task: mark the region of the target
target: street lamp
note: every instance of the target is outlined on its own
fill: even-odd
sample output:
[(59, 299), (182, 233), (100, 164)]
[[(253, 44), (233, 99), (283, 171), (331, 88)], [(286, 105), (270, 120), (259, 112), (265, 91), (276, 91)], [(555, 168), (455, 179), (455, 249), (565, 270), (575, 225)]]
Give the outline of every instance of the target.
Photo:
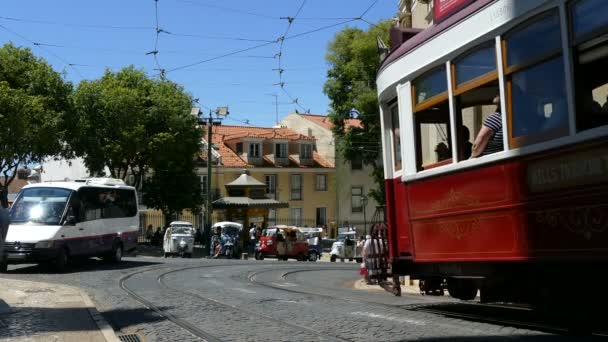
[[(210, 110), (207, 120), (207, 128), (208, 132), (207, 145), (207, 190), (205, 224), (203, 234), (203, 240), (205, 243), (205, 249), (204, 254), (209, 257), (210, 253), (210, 242), (212, 207), (211, 177), (212, 175), (212, 128), (215, 124), (220, 125), (222, 119), (229, 115), (229, 110), (227, 106), (223, 107), (219, 107), (215, 110)], [(205, 118), (202, 118), (203, 112), (197, 107), (193, 107), (191, 113), (192, 115), (196, 116), (200, 123), (205, 123)], [(215, 119), (213, 116), (215, 114)]]
[(361, 200), (363, 207), (364, 226), (364, 231), (366, 236), (367, 234), (367, 225), (366, 218), (366, 207), (368, 203), (368, 197), (364, 195), (361, 195)]

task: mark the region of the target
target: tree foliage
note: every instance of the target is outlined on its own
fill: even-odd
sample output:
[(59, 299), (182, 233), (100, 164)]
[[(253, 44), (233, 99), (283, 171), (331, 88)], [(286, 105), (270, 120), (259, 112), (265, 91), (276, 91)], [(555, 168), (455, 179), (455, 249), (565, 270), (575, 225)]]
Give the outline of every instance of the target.
[(66, 151), (65, 138), (65, 123), (70, 122), (71, 111), (69, 96), (72, 90), (72, 85), (63, 79), (61, 74), (53, 70), (51, 66), (41, 58), (35, 57), (29, 49), (18, 48), (11, 44), (5, 44), (0, 50), (0, 173), (4, 176), (0, 181), (0, 198), (6, 206), (7, 187), (15, 178), (18, 168), (41, 162), (51, 156), (57, 156)]
[[(379, 107), (377, 99), (376, 74), (380, 64), (377, 48), (377, 37), (380, 36), (384, 41), (388, 41), (388, 34), (391, 21), (383, 21), (365, 31), (355, 28), (347, 28), (338, 33), (330, 44), (326, 58), (330, 66), (327, 75), (324, 92), (329, 98), (331, 108), (329, 116), (333, 124), (333, 132), (337, 139), (338, 152), (348, 161), (361, 160), (364, 164), (373, 166), (372, 175), (378, 188), (370, 190), (369, 194), (379, 203), (385, 203), (382, 160), (381, 155), (381, 133)], [(360, 119), (363, 127), (351, 127), (345, 131), (345, 121), (354, 117)]]
[[(196, 209), (202, 202), (197, 194), (200, 190), (200, 182), (191, 182), (195, 177), (193, 159), (199, 150), (203, 132), (197, 125), (197, 119), (190, 115), (191, 105), (191, 98), (182, 87), (169, 81), (151, 79), (142, 71), (129, 66), (117, 72), (108, 71), (98, 80), (81, 82), (75, 92), (73, 98), (77, 119), (72, 128), (74, 135), (70, 142), (76, 155), (81, 156), (88, 169), (94, 174), (102, 174), (107, 167), (111, 176), (125, 180), (132, 176), (134, 186), (139, 187), (144, 179), (153, 183), (143, 187), (155, 192), (154, 196), (144, 196), (144, 203), (151, 207), (172, 212), (184, 209)], [(193, 194), (177, 201), (174, 192)], [(156, 184), (161, 179), (165, 184)], [(167, 184), (172, 184), (174, 191)]]

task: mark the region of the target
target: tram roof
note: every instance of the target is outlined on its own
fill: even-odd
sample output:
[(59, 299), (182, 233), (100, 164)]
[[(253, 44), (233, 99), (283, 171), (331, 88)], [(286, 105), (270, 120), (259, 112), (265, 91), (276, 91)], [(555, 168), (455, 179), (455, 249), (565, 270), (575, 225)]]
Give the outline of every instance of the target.
[(445, 20), (437, 24), (431, 26), (417, 34), (403, 43), (389, 54), (382, 63), (379, 70), (379, 73), (385, 68), (396, 60), (427, 41), (464, 19), (495, 0), (477, 0)]

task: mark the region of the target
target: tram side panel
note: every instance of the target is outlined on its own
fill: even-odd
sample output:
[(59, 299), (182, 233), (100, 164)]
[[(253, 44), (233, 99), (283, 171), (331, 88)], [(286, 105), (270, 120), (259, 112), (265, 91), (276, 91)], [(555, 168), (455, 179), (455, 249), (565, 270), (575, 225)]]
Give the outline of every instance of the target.
[(385, 180), (385, 184), (387, 207), (387, 217), (389, 236), (389, 252), (391, 260), (404, 260), (411, 261), (413, 254), (413, 248), (411, 240), (411, 229), (409, 213), (409, 203), (407, 194), (406, 185), (399, 178), (393, 179)]

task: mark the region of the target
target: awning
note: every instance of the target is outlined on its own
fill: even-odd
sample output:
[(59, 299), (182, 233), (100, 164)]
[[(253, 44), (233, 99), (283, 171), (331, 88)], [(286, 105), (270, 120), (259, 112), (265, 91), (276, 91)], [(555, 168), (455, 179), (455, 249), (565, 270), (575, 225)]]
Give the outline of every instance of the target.
[(288, 208), (289, 204), (286, 202), (280, 202), (276, 200), (272, 199), (254, 199), (247, 197), (225, 197), (217, 200), (213, 202), (213, 208), (216, 209), (239, 208)]

